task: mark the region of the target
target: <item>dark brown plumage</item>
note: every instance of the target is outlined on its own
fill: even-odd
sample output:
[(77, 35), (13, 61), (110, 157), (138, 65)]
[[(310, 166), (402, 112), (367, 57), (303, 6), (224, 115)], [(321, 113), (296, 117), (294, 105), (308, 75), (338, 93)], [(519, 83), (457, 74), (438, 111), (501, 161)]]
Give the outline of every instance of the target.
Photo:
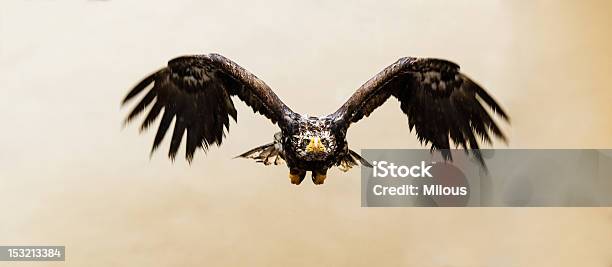
[(153, 83), (152, 87), (127, 117), (126, 122), (130, 121), (143, 111), (152, 103), (153, 105), (140, 128), (145, 131), (163, 110), (163, 115), (153, 144), (152, 153), (157, 148), (163, 139), (173, 119), (176, 119), (168, 155), (174, 160), (183, 136), (187, 132), (186, 158), (191, 161), (195, 152), (198, 147), (206, 150), (210, 144), (220, 145), (225, 134), (224, 129), (229, 130), (229, 117), (237, 119), (236, 110), (230, 96), (236, 96), (252, 108), (254, 112), (261, 113), (274, 123), (289, 110), (265, 83), (233, 62), (219, 55), (211, 55), (179, 57), (170, 61), (166, 67), (146, 77), (130, 91), (123, 101), (124, 104), (133, 98)]
[(126, 118), (127, 123), (150, 107), (140, 129), (146, 130), (156, 118), (163, 114), (153, 144), (152, 152), (159, 146), (174, 118), (175, 122), (168, 155), (174, 159), (186, 132), (186, 157), (189, 162), (198, 148), (205, 150), (212, 144), (220, 145), (229, 126), (229, 118), (236, 120), (237, 116), (231, 96), (236, 96), (256, 112), (263, 115), (278, 125), (281, 131), (276, 134), (273, 142), (248, 151), (240, 156), (253, 159), (266, 164), (287, 162), (292, 183), (299, 184), (304, 178), (306, 171), (313, 172), (313, 181), (318, 184), (323, 183), (328, 168), (338, 166), (345, 171), (356, 165), (358, 161), (366, 165), (370, 165), (355, 152), (350, 150), (345, 139), (347, 130), (350, 125), (368, 116), (391, 96), (399, 100), (402, 112), (407, 115), (410, 129), (414, 129), (419, 140), (442, 152), (449, 159), (451, 142), (474, 153), (475, 157), (484, 163), (478, 151), (480, 141), (491, 142), (491, 135), (505, 140), (504, 136), (485, 107), (505, 120), (509, 117), (485, 90), (459, 71), (459, 66), (448, 61), (437, 59), (402, 58), (382, 71), (363, 85), (334, 113), (320, 118), (302, 116), (290, 110), (272, 91), (265, 83), (232, 61), (218, 54), (177, 57), (169, 62), (168, 66), (148, 76), (135, 86), (124, 99), (123, 103), (130, 101), (152, 84), (153, 85)]
[(485, 90), (459, 71), (459, 66), (451, 62), (438, 59), (402, 58), (386, 68), (359, 88), (340, 109), (332, 115), (350, 123), (358, 121), (372, 112), (381, 105), (391, 96), (399, 99), (401, 110), (408, 116), (409, 130), (415, 130), (418, 140), (426, 144), (431, 143), (433, 149), (443, 150), (447, 158), (452, 157), (448, 152), (451, 140), (465, 149), (473, 149), (477, 158), (482, 161), (480, 154), (477, 150), (479, 147), (477, 139), (481, 139), (491, 144), (490, 132), (505, 141), (505, 137), (483, 106), (482, 102), (503, 119), (508, 121), (508, 116)]

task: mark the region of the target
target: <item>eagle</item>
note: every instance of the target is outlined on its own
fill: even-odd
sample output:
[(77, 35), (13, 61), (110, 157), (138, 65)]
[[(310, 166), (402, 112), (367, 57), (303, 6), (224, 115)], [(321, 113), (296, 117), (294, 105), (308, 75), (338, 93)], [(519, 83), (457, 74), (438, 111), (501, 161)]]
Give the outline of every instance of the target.
[(125, 123), (130, 122), (143, 112), (148, 111), (140, 127), (141, 131), (150, 127), (161, 114), (161, 119), (152, 145), (151, 154), (156, 150), (174, 121), (168, 155), (173, 161), (186, 134), (185, 157), (190, 164), (197, 149), (207, 150), (212, 145), (221, 145), (230, 126), (230, 117), (236, 122), (237, 112), (231, 97), (236, 97), (252, 108), (253, 112), (263, 115), (281, 130), (273, 135), (273, 141), (250, 150), (236, 157), (253, 159), (266, 165), (286, 163), (289, 169), (289, 178), (292, 184), (300, 185), (309, 170), (314, 184), (320, 185), (324, 183), (328, 169), (337, 166), (344, 172), (359, 164), (371, 167), (370, 163), (348, 147), (346, 136), (349, 126), (368, 116), (392, 96), (399, 101), (401, 111), (406, 115), (410, 131), (414, 131), (421, 144), (430, 145), (431, 151), (440, 150), (445, 159), (452, 160), (449, 148), (451, 144), (471, 154), (483, 164), (483, 159), (479, 151), (479, 142), (492, 143), (491, 136), (505, 141), (506, 138), (490, 114), (496, 115), (508, 122), (508, 116), (496, 101), (480, 86), (461, 72), (458, 65), (446, 60), (431, 58), (402, 57), (362, 85), (338, 110), (326, 116), (316, 117), (298, 114), (285, 105), (265, 82), (223, 55), (213, 54), (180, 56), (169, 61), (166, 66), (150, 74), (129, 91), (122, 102), (122, 106), (145, 91), (144, 95), (127, 116)]

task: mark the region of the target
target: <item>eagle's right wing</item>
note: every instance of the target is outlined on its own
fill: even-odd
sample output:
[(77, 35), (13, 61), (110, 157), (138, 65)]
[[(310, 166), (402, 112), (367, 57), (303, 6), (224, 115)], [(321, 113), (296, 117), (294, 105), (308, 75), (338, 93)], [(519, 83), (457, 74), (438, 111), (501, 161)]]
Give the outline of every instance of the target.
[(230, 115), (235, 121), (237, 114), (230, 96), (236, 96), (257, 112), (263, 115), (281, 127), (285, 124), (285, 117), (292, 112), (264, 82), (232, 61), (218, 54), (187, 56), (175, 58), (168, 62), (168, 66), (148, 76), (135, 86), (123, 100), (123, 105), (151, 85), (154, 84), (126, 118), (127, 123), (145, 110), (148, 106), (152, 106), (140, 129), (145, 130), (163, 111), (163, 115), (153, 143), (152, 152), (157, 148), (163, 139), (173, 119), (176, 118), (168, 156), (174, 160), (184, 134), (187, 131), (186, 144), (186, 159), (191, 161), (198, 146), (206, 151), (210, 144), (220, 145), (225, 133), (224, 128), (229, 131), (229, 119)]

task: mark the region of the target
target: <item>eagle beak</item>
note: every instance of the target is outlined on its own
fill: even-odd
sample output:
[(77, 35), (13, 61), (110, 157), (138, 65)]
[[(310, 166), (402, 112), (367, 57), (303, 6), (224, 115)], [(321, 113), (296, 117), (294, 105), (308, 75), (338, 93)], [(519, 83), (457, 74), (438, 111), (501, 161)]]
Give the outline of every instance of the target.
[(306, 151), (310, 153), (320, 153), (325, 152), (326, 148), (325, 147), (322, 143), (319, 137), (311, 137), (310, 140), (309, 144), (306, 147)]

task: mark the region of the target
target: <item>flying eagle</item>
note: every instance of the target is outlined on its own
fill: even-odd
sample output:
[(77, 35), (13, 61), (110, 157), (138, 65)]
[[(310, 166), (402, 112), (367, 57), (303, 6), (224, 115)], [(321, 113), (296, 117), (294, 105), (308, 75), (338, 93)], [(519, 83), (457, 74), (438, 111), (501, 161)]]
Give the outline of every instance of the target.
[(291, 183), (300, 185), (309, 170), (312, 174), (312, 181), (316, 184), (323, 184), (328, 168), (336, 166), (345, 171), (360, 163), (367, 166), (372, 166), (357, 153), (349, 149), (346, 139), (346, 132), (350, 125), (368, 116), (392, 96), (399, 100), (401, 111), (407, 116), (410, 130), (414, 129), (420, 142), (431, 145), (431, 150), (441, 150), (445, 158), (452, 159), (449, 150), (451, 140), (457, 147), (472, 151), (474, 156), (482, 162), (477, 139), (490, 143), (490, 134), (505, 141), (505, 137), (484, 106), (508, 122), (508, 116), (485, 90), (459, 71), (459, 66), (451, 62), (439, 59), (404, 57), (387, 67), (363, 85), (334, 113), (321, 117), (310, 117), (297, 114), (284, 104), (268, 85), (251, 73), (232, 61), (219, 54), (180, 56), (169, 61), (167, 66), (146, 77), (133, 88), (123, 100), (123, 104), (134, 98), (152, 84), (153, 85), (126, 118), (126, 124), (151, 106), (140, 128), (145, 131), (163, 112), (153, 144), (151, 154), (160, 145), (173, 120), (175, 121), (168, 156), (174, 160), (186, 132), (186, 158), (190, 163), (198, 147), (206, 151), (211, 144), (220, 145), (230, 124), (229, 116), (236, 122), (237, 112), (231, 97), (236, 96), (254, 110), (278, 125), (280, 132), (274, 134), (274, 141), (248, 151), (237, 157), (250, 158), (267, 165), (287, 162)]

